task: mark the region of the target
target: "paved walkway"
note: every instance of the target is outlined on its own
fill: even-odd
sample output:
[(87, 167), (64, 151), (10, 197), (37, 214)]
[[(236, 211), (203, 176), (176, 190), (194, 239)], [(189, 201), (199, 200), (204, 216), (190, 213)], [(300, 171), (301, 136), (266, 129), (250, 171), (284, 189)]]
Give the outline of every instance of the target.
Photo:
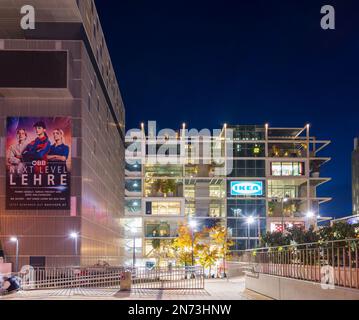
[(136, 289), (129, 292), (122, 292), (117, 289), (105, 289), (85, 288), (63, 289), (23, 291), (4, 297), (0, 297), (0, 300), (85, 300), (89, 299), (114, 300), (120, 299), (133, 300), (218, 300), (269, 300), (269, 298), (245, 289), (244, 281), (243, 277), (224, 279), (210, 279), (205, 281), (205, 289), (201, 290), (152, 290)]

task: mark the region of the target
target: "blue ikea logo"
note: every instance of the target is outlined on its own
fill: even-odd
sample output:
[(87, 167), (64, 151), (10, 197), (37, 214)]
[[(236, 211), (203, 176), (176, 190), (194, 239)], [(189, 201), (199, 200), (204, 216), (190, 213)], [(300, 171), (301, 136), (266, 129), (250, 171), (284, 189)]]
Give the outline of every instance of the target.
[(261, 181), (231, 181), (230, 186), (231, 195), (247, 195), (249, 196), (254, 195), (259, 196), (263, 195), (263, 182)]

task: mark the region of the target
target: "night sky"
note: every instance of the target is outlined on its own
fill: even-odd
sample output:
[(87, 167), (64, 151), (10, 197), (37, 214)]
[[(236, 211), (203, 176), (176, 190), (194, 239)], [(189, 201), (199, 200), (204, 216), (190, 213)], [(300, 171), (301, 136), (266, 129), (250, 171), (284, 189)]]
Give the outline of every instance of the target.
[[(221, 128), (223, 123), (240, 124), (261, 124), (268, 122), (272, 126), (300, 127), (310, 122), (312, 133), (320, 139), (332, 140), (332, 144), (321, 155), (333, 157), (322, 169), (321, 176), (333, 177), (332, 181), (319, 187), (319, 195), (333, 197), (332, 201), (322, 207), (322, 215), (339, 217), (351, 214), (351, 155), (354, 137), (359, 135), (359, 0), (322, 1), (312, 0), (220, 0), (165, 1), (131, 0), (97, 0), (97, 5), (102, 25), (120, 86), (126, 110), (126, 129), (137, 127), (141, 121), (156, 120), (161, 128), (180, 128), (182, 122), (186, 122), (189, 128)], [(336, 8), (336, 30), (322, 30), (320, 26), (320, 7), (327, 4), (332, 5)]]

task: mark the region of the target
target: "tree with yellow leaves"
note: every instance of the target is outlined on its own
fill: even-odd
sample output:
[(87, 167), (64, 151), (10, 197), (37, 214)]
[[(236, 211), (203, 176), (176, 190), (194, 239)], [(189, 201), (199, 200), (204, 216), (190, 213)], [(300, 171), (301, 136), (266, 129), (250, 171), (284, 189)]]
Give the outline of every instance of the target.
[(206, 244), (201, 244), (201, 249), (199, 253), (199, 261), (200, 265), (204, 267), (209, 269), (209, 278), (211, 275), (211, 270), (212, 266), (216, 264), (216, 263), (219, 258), (219, 251), (217, 247), (212, 245)]
[(172, 240), (160, 239), (157, 238), (152, 240), (152, 247), (153, 249), (152, 254), (156, 260), (156, 265), (159, 266), (161, 265), (162, 259), (166, 259), (174, 257), (173, 256)]
[(178, 236), (173, 242), (173, 248), (177, 257), (178, 262), (185, 265), (185, 266), (189, 265), (193, 263), (192, 258), (192, 252), (194, 257), (198, 256), (199, 248), (199, 241), (201, 237), (201, 232), (193, 232), (189, 226), (185, 224), (181, 224), (178, 229)]
[(229, 239), (228, 240), (228, 235), (227, 228), (223, 226), (219, 225), (217, 225), (209, 229), (209, 235), (210, 237), (213, 241), (214, 245), (218, 248), (218, 259), (223, 258), (224, 277), (226, 277), (226, 258), (229, 252), (230, 247), (233, 246), (234, 242)]

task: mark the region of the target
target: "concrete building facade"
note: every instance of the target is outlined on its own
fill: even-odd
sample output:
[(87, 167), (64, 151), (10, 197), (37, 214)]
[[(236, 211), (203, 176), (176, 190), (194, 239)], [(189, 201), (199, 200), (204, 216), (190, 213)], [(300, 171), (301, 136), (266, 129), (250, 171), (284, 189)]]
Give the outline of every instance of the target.
[[(6, 169), (6, 122), (9, 117), (68, 117), (71, 122), (71, 204), (68, 210), (6, 210), (6, 183), (5, 170), (0, 170), (0, 240), (6, 261), (15, 262), (15, 245), (8, 240), (15, 236), (19, 241), (19, 265), (49, 266), (72, 265), (92, 265), (102, 260), (112, 264), (120, 264), (121, 248), (121, 231), (119, 221), (123, 214), (124, 180), (124, 135), (125, 117), (123, 103), (97, 12), (93, 0), (30, 0), (25, 3), (35, 8), (35, 29), (23, 30), (20, 26), (21, 15), (18, 3), (10, 0), (3, 0), (0, 6), (0, 69), (8, 71), (0, 73), (0, 167)], [(69, 234), (76, 235), (77, 239), (71, 238)]]

